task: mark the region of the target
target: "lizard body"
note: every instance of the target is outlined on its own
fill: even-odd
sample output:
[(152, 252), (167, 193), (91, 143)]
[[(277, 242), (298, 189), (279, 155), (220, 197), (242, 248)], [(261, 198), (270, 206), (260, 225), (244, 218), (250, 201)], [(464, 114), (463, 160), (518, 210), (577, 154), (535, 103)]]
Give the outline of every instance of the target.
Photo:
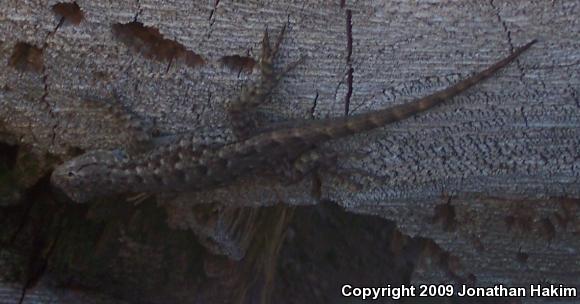
[[(243, 136), (239, 141), (224, 145), (201, 145), (191, 136), (183, 136), (171, 144), (131, 157), (123, 157), (112, 151), (95, 151), (86, 153), (71, 160), (56, 168), (51, 177), (52, 184), (63, 191), (74, 201), (85, 202), (98, 197), (121, 193), (142, 192), (154, 193), (196, 191), (220, 187), (232, 182), (241, 176), (253, 174), (279, 166), (284, 163), (291, 164), (321, 143), (381, 127), (425, 111), (459, 94), (490, 76), (511, 62), (532, 45), (535, 40), (517, 49), (513, 53), (486, 69), (445, 89), (408, 103), (385, 109), (344, 118), (337, 118), (314, 121), (300, 125), (292, 125), (250, 136)], [(258, 105), (272, 90), (278, 81), (266, 80), (275, 78), (267, 77), (253, 90), (247, 91), (246, 99), (252, 100), (253, 93)], [(271, 68), (263, 68), (261, 72), (267, 76), (272, 76), (271, 65), (265, 65)]]

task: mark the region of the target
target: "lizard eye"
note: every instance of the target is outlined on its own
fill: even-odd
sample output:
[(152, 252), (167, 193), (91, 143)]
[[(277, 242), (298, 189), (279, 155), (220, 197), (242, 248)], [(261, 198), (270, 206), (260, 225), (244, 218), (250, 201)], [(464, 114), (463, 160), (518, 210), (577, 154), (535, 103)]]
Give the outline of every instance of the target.
[(76, 175), (72, 172), (68, 172), (68, 177), (73, 177)]

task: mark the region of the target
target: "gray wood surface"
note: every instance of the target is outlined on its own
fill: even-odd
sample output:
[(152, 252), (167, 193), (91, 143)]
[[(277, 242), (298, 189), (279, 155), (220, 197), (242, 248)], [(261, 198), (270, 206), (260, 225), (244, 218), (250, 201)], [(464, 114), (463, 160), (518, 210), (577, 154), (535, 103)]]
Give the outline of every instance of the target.
[[(258, 59), (262, 32), (268, 27), (273, 34), (289, 21), (279, 60), (281, 67), (307, 54), (307, 60), (286, 77), (264, 111), (275, 121), (337, 117), (402, 103), (443, 88), (507, 55), (514, 48), (536, 38), (539, 42), (500, 74), (429, 113), (365, 134), (327, 144), (321, 148), (338, 153), (338, 171), (363, 187), (353, 187), (330, 173), (322, 176), (322, 196), (356, 213), (371, 213), (396, 222), (403, 234), (431, 238), (442, 250), (461, 262), (451, 271), (463, 278), (475, 278), (478, 284), (506, 283), (518, 285), (542, 281), (580, 285), (579, 243), (580, 149), (580, 4), (576, 1), (354, 1), (346, 3), (319, 1), (220, 2), (215, 8), (212, 1), (139, 1), (77, 1), (85, 16), (80, 25), (65, 23), (56, 30), (59, 20), (50, 8), (54, 1), (10, 1), (0, 8), (0, 140), (14, 140), (66, 158), (72, 147), (85, 150), (121, 147), (124, 140), (114, 122), (83, 105), (83, 96), (109, 97), (116, 92), (122, 104), (152, 123), (163, 134), (194, 132), (204, 137), (232, 139), (224, 108), (244, 83), (258, 76), (256, 71), (239, 73), (220, 64), (222, 56), (240, 55)], [(267, 205), (280, 200), (293, 204), (311, 204), (309, 181), (290, 188), (273, 189), (272, 182), (249, 180), (225, 189), (191, 195), (166, 203), (174, 226), (187, 228), (189, 203), (216, 199), (231, 204)], [(159, 31), (166, 38), (203, 57), (206, 64), (194, 67), (177, 58), (170, 63), (143, 55), (145, 46), (137, 51), (113, 34), (112, 25), (136, 20)], [(19, 41), (42, 48), (42, 68), (24, 71), (9, 64)], [(427, 267), (424, 272), (416, 271), (416, 281), (450, 280)], [(523, 263), (514, 263), (521, 251), (530, 256)], [(569, 225), (558, 220), (563, 216), (569, 219)]]

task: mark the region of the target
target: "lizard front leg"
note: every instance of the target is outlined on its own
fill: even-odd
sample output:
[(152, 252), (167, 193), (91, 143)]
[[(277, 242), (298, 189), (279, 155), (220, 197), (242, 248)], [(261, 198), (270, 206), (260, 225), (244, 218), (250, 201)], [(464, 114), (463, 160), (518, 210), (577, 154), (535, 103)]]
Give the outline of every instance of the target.
[[(193, 228), (201, 243), (213, 254), (224, 255), (233, 260), (239, 260), (245, 256), (246, 250), (255, 232), (255, 217), (259, 209), (255, 208), (239, 208), (224, 206), (215, 203), (210, 205), (201, 205), (195, 207), (196, 218)], [(284, 25), (272, 46), (267, 29), (264, 33), (262, 41), (261, 57), (259, 62), (260, 78), (257, 82), (244, 87), (240, 95), (229, 106), (228, 111), (234, 132), (239, 140), (249, 138), (260, 125), (257, 115), (257, 108), (269, 98), (282, 77), (300, 63), (302, 59), (291, 64), (279, 72), (275, 71), (273, 62), (278, 53), (286, 28)]]
[(201, 204), (193, 206), (194, 218), (190, 220), (190, 226), (196, 235), (200, 243), (210, 252), (215, 255), (226, 256), (230, 259), (238, 261), (244, 257), (255, 232), (256, 226), (256, 220), (259, 210), (258, 208), (246, 207), (236, 207), (226, 206), (216, 203), (210, 204)]
[(242, 90), (241, 94), (228, 106), (228, 111), (234, 132), (239, 139), (245, 139), (254, 133), (260, 124), (257, 114), (257, 108), (262, 104), (267, 101), (283, 76), (302, 62), (303, 58), (289, 65), (279, 72), (275, 72), (273, 62), (278, 53), (285, 31), (286, 26), (284, 26), (278, 36), (273, 46), (270, 43), (269, 35), (267, 29), (264, 33), (262, 41), (261, 57), (259, 61), (260, 74), (260, 79), (255, 83), (245, 86)]

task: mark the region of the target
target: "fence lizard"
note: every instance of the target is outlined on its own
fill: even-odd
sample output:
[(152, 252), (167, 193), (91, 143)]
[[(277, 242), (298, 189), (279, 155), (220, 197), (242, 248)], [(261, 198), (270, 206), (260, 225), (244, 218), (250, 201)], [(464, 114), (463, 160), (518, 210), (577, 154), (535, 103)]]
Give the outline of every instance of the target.
[[(124, 157), (113, 151), (94, 151), (86, 153), (68, 161), (55, 169), (51, 177), (52, 186), (64, 191), (73, 201), (84, 202), (99, 197), (122, 193), (151, 193), (197, 191), (226, 185), (241, 176), (279, 168), (281, 164), (293, 164), (304, 163), (309, 151), (314, 150), (317, 144), (377, 128), (406, 118), (427, 110), (463, 92), (472, 86), (489, 77), (512, 61), (533, 44), (534, 40), (515, 50), (512, 54), (483, 71), (463, 80), (448, 88), (408, 103), (381, 110), (347, 117), (313, 121), (299, 125), (290, 124), (278, 129), (263, 132), (253, 136), (247, 135), (248, 120), (239, 126), (235, 126), (240, 139), (233, 143), (222, 145), (198, 145), (193, 136), (184, 135), (169, 145), (157, 147), (148, 152), (131, 157)], [(245, 89), (229, 111), (238, 122), (245, 112), (250, 112), (268, 98), (283, 73), (276, 74), (272, 68), (272, 59), (278, 49), (279, 41), (272, 49), (265, 34), (262, 59), (262, 78), (256, 84)]]
[[(230, 143), (201, 143), (192, 135), (179, 136), (171, 143), (157, 146), (143, 153), (125, 156), (117, 151), (91, 151), (72, 159), (57, 167), (51, 175), (51, 184), (76, 202), (87, 202), (95, 198), (126, 193), (179, 193), (205, 190), (224, 186), (240, 177), (275, 171), (292, 181), (303, 177), (319, 164), (320, 159), (315, 147), (324, 142), (381, 127), (427, 110), (459, 94), (490, 76), (511, 62), (537, 41), (533, 40), (483, 71), (463, 80), (448, 88), (408, 103), (381, 110), (349, 117), (329, 119), (304, 123), (290, 123), (280, 127), (263, 128), (261, 132), (251, 132), (260, 126), (254, 114), (257, 107), (267, 100), (283, 75), (301, 61), (295, 62), (279, 72), (274, 71), (273, 60), (278, 50), (284, 32), (283, 28), (274, 46), (270, 45), (267, 30), (264, 35), (260, 62), (261, 78), (255, 83), (246, 87), (228, 109), (237, 141)], [(206, 247), (215, 254), (224, 254), (239, 261), (243, 256), (253, 233), (243, 233), (253, 229), (251, 221), (256, 211), (239, 209), (233, 207), (197, 206), (196, 213), (200, 218), (193, 229)], [(107, 106), (110, 113), (126, 123), (127, 129), (137, 133), (134, 137), (145, 141), (149, 138), (132, 116), (111, 106)]]

